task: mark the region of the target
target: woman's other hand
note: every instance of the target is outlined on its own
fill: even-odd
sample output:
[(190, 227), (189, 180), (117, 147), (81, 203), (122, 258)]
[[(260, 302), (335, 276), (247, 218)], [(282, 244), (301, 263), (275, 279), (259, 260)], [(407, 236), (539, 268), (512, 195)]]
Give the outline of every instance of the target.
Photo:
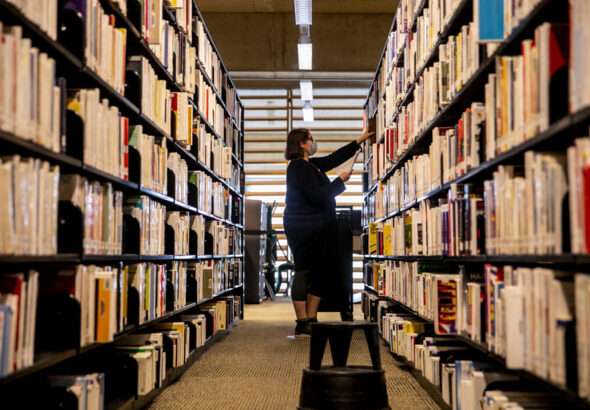
[(371, 131), (371, 132), (367, 130), (364, 130), (362, 134), (358, 137), (356, 141), (359, 145), (376, 134), (376, 133)]
[(341, 172), (339, 175), (339, 177), (343, 182), (347, 182), (349, 180), (352, 173), (352, 169), (350, 170)]

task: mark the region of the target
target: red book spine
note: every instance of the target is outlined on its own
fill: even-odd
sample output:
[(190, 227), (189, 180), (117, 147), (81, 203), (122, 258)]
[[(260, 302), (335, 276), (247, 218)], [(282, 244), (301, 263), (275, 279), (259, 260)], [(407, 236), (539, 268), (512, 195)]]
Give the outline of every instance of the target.
[(123, 127), (122, 131), (123, 135), (122, 134), (123, 152), (123, 179), (128, 180), (129, 178), (129, 148), (128, 150), (129, 144), (129, 121), (127, 117), (122, 117), (122, 121)]
[(457, 148), (458, 156), (457, 154), (456, 172), (457, 176), (462, 175), (463, 163), (465, 159), (464, 152), (464, 137), (463, 133), (464, 131), (463, 122), (462, 118), (458, 120), (457, 133)]
[(584, 234), (585, 240), (586, 252), (590, 252), (590, 167), (586, 166), (583, 170), (583, 184), (584, 220)]

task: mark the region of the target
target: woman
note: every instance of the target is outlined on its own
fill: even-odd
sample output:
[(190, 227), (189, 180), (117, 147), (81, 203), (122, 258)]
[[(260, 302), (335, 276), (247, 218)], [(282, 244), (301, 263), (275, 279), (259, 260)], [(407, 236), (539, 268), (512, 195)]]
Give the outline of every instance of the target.
[(317, 145), (308, 129), (293, 129), (288, 135), (285, 153), (285, 158), (290, 161), (287, 170), (287, 182), (286, 205), (284, 216), (284, 225), (288, 243), (294, 257), (295, 271), (292, 288), (292, 298), (297, 320), (295, 334), (310, 334), (311, 322), (316, 321), (320, 301), (322, 272), (329, 267), (327, 255), (331, 254), (330, 245), (336, 222), (335, 197), (345, 191), (344, 183), (349, 180), (352, 170), (343, 171), (331, 182), (325, 173), (340, 165), (352, 157), (361, 146), (359, 145), (375, 133), (365, 132), (355, 140), (325, 157), (309, 158), (317, 152)]

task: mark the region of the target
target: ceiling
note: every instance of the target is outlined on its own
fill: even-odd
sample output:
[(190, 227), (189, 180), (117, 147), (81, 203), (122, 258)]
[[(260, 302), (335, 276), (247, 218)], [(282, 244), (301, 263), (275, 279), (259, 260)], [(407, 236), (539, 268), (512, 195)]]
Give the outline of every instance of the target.
[[(203, 12), (255, 13), (293, 13), (293, 0), (198, 0), (198, 5)], [(313, 4), (313, 13), (347, 13), (378, 14), (380, 13), (391, 14), (398, 2), (397, 0), (316, 0)]]
[[(299, 31), (294, 21), (293, 10), (293, 0), (197, 0), (227, 68), (233, 72), (237, 71), (260, 72), (298, 71), (297, 46)], [(313, 48), (313, 70), (323, 72), (374, 72), (388, 32), (391, 25), (397, 0), (316, 0), (313, 4), (313, 22), (311, 33)]]

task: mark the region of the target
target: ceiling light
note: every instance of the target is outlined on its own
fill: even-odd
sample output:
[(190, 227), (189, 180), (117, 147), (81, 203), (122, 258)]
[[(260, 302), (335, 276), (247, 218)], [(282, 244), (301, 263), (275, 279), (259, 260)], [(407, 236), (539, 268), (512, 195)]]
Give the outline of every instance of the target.
[(300, 70), (312, 70), (312, 43), (307, 43), (303, 44), (298, 42), (298, 62)]
[(313, 99), (313, 91), (312, 82), (308, 80), (302, 80), (304, 81), (300, 81), (300, 96), (302, 101), (312, 101)]
[(296, 25), (312, 25), (312, 0), (294, 0), (294, 7), (295, 19)]
[(305, 102), (303, 108), (302, 107), (303, 117), (303, 121), (306, 122), (313, 122), (314, 120), (314, 111), (312, 107), (310, 102)]

